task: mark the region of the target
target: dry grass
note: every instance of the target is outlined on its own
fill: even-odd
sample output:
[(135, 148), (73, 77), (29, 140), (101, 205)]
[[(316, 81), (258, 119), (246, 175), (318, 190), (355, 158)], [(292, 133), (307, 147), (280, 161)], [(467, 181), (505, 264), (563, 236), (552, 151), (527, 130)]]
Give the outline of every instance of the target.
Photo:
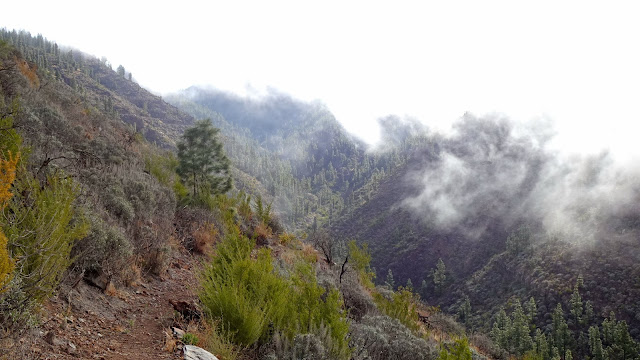
[(216, 356), (219, 360), (236, 360), (240, 359), (242, 349), (241, 349), (236, 346), (225, 336), (218, 330), (218, 324), (205, 321), (203, 321), (198, 328), (188, 332), (195, 334), (199, 340), (198, 345), (199, 346), (207, 350)]
[(194, 240), (194, 250), (201, 254), (207, 254), (211, 253), (213, 243), (215, 243), (219, 236), (218, 229), (214, 225), (206, 222), (203, 226), (199, 227), (194, 231), (192, 235)]
[(131, 263), (123, 272), (123, 278), (125, 285), (129, 287), (133, 286), (137, 286), (140, 284), (142, 276), (140, 267), (135, 263)]
[(306, 243), (303, 243), (301, 252), (302, 256), (303, 259), (307, 262), (312, 263), (314, 264), (318, 262), (318, 253), (316, 249), (311, 245)]
[(258, 245), (263, 245), (267, 244), (268, 240), (268, 239), (272, 237), (272, 229), (263, 223), (261, 222), (255, 226), (254, 231), (254, 236)]
[(168, 352), (172, 353), (176, 348), (178, 342), (177, 341), (173, 336), (171, 331), (165, 329), (164, 332), (165, 337), (164, 341), (164, 345), (163, 349)]

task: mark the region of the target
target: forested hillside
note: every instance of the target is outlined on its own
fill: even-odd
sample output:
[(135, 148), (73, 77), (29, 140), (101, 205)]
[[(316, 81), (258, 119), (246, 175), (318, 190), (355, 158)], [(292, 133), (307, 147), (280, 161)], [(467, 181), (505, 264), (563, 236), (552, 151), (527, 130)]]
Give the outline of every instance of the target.
[[(366, 153), (362, 145), (345, 133), (326, 109), (278, 95), (262, 119), (286, 119), (291, 113), (294, 121), (269, 134), (290, 145), (293, 157), (277, 145), (206, 108), (191, 104), (197, 118), (208, 117), (223, 130), (220, 135), (209, 121), (197, 121), (137, 85), (121, 65), (114, 71), (106, 59), (101, 60), (23, 32), (2, 30), (0, 40), (0, 147), (2, 232), (0, 238), (0, 358), (12, 358), (180, 358), (196, 344), (206, 348), (222, 359), (307, 359), (446, 359), (455, 354), (483, 359), (482, 350), (471, 346), (463, 327), (442, 313), (421, 303), (411, 289), (394, 290), (374, 285), (367, 246), (347, 242), (330, 257), (308, 244), (311, 240), (322, 247), (329, 240), (319, 228), (366, 201), (374, 192), (376, 183), (401, 162), (394, 151), (381, 156)], [(317, 231), (306, 237), (285, 231), (315, 226)], [(255, 113), (257, 105), (248, 103), (236, 108), (237, 112)], [(229, 172), (237, 186), (230, 190)], [(229, 109), (239, 100), (230, 97)], [(232, 162), (223, 154), (221, 140)]]
[[(328, 224), (335, 221), (367, 201), (376, 191), (379, 181), (404, 161), (411, 144), (402, 143), (403, 147), (393, 147), (384, 152), (368, 152), (366, 144), (346, 132), (324, 105), (298, 101), (285, 94), (274, 92), (260, 99), (243, 98), (224, 92), (195, 88), (191, 88), (181, 93), (167, 97), (168, 101), (197, 117), (211, 119), (225, 137), (225, 149), (238, 169), (259, 181), (263, 196), (274, 200), (274, 207), (291, 227), (304, 229), (315, 224)], [(406, 137), (398, 125), (398, 129), (388, 128), (390, 136)], [(239, 185), (255, 193), (256, 186), (249, 182), (243, 182)], [(389, 121), (389, 127), (396, 126), (395, 121)], [(411, 139), (419, 143), (420, 139)]]
[[(610, 153), (564, 158), (547, 147), (553, 130), (540, 125), (524, 127), (502, 117), (463, 115), (448, 135), (440, 134), (415, 121), (391, 116), (381, 119), (382, 143), (374, 149), (346, 132), (324, 104), (303, 102), (277, 91), (259, 98), (247, 98), (220, 91), (195, 87), (167, 97), (168, 102), (142, 88), (125, 68), (52, 43), (40, 35), (0, 30), (0, 155), (2, 231), (0, 235), (0, 340), (13, 345), (29, 334), (35, 345), (7, 346), (44, 359), (48, 350), (61, 352), (53, 339), (37, 332), (40, 320), (87, 316), (87, 310), (70, 300), (84, 286), (114, 298), (140, 299), (142, 282), (168, 282), (162, 288), (183, 289), (187, 284), (175, 284), (171, 276), (179, 272), (198, 285), (188, 302), (173, 305), (178, 314), (156, 312), (148, 321), (162, 328), (187, 327), (189, 336), (176, 341), (169, 329), (156, 354), (176, 355), (180, 345), (199, 344), (224, 359), (434, 359), (469, 358), (587, 359), (637, 359), (640, 334), (640, 212), (636, 169), (620, 165)], [(91, 349), (86, 349), (66, 356), (91, 358)], [(92, 290), (85, 290), (78, 303), (88, 304)], [(67, 324), (46, 333), (63, 335)], [(55, 313), (56, 306), (67, 306), (67, 314)]]
[[(383, 180), (373, 198), (333, 227), (333, 235), (351, 237), (369, 243), (379, 281), (391, 278), (398, 284), (412, 283), (430, 304), (439, 304), (450, 313), (455, 314), (469, 327), (488, 332), (500, 322), (501, 309), (511, 311), (532, 299), (535, 303), (528, 322), (545, 332), (548, 337), (558, 337), (558, 319), (564, 316), (569, 325), (566, 341), (553, 340), (581, 358), (593, 356), (589, 341), (590, 326), (598, 327), (606, 317), (626, 320), (631, 336), (640, 337), (640, 283), (638, 230), (637, 187), (635, 169), (620, 167), (608, 153), (572, 158), (568, 162), (545, 148), (548, 132), (525, 132), (507, 119), (496, 117), (479, 118), (466, 114), (455, 126), (455, 132), (448, 137), (434, 136), (402, 166)], [(517, 350), (504, 338), (500, 343), (517, 355), (535, 347), (534, 341)], [(533, 326), (527, 334), (535, 336)], [(609, 358), (625, 358), (611, 354)]]

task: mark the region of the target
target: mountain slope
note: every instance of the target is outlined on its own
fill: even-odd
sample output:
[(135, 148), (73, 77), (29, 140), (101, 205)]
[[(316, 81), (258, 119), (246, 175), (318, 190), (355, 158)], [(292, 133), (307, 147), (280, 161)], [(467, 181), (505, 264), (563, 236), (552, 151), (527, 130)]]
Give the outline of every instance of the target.
[[(494, 313), (517, 297), (523, 302), (534, 296), (538, 304), (537, 325), (551, 332), (551, 313), (557, 303), (570, 304), (577, 278), (583, 278), (582, 299), (592, 304), (596, 317), (590, 320), (595, 325), (612, 311), (628, 322), (632, 336), (640, 336), (639, 302), (640, 296), (639, 237), (636, 181), (632, 169), (619, 168), (606, 154), (574, 159), (568, 164), (544, 148), (544, 141), (530, 134), (525, 135), (503, 118), (476, 118), (467, 114), (456, 126), (456, 132), (448, 137), (432, 135), (429, 145), (412, 153), (409, 160), (380, 182), (378, 189), (370, 200), (333, 226), (333, 235), (357, 239), (370, 244), (380, 283), (391, 269), (396, 285), (403, 285), (409, 278), (429, 303), (440, 304), (453, 313), (458, 312), (467, 296), (474, 314), (466, 324), (489, 331)], [(444, 286), (435, 285), (433, 273), (440, 258), (446, 266), (446, 281)]]

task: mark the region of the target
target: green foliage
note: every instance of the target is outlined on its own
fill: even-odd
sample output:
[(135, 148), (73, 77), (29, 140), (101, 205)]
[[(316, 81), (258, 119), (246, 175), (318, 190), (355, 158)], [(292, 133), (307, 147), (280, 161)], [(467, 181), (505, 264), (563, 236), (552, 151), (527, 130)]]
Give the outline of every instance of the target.
[(436, 269), (433, 272), (433, 281), (435, 288), (437, 292), (441, 292), (445, 284), (446, 280), (446, 268), (444, 263), (442, 259), (440, 257), (436, 265)]
[(197, 345), (199, 341), (198, 337), (194, 334), (190, 333), (185, 333), (181, 340), (184, 344), (189, 345)]
[(299, 333), (313, 333), (323, 327), (327, 328), (333, 343), (328, 350), (333, 354), (342, 358), (348, 355), (347, 336), (349, 327), (344, 314), (342, 300), (338, 291), (332, 288), (324, 297), (325, 290), (317, 284), (315, 273), (309, 264), (299, 264), (288, 280), (274, 271), (269, 251), (265, 249), (258, 250), (256, 258), (252, 258), (251, 253), (254, 245), (252, 241), (236, 232), (231, 232), (217, 245), (216, 254), (202, 272), (200, 298), (208, 314), (222, 322), (222, 328), (229, 333), (234, 342), (239, 345), (248, 346), (260, 341), (264, 342), (269, 340), (269, 325), (282, 332), (289, 340)]
[(394, 290), (395, 288), (395, 284), (392, 271), (393, 270), (389, 269), (385, 280), (385, 284), (390, 290)]
[(229, 173), (230, 163), (223, 150), (222, 143), (216, 138), (219, 130), (213, 127), (210, 120), (207, 119), (196, 122), (194, 126), (186, 130), (177, 146), (179, 150), (177, 154), (179, 162), (177, 169), (178, 173), (181, 177), (192, 189), (192, 196), (195, 197), (199, 191), (206, 191), (214, 195), (225, 192), (231, 189), (232, 184), (231, 177)]
[(404, 325), (408, 328), (414, 331), (418, 331), (418, 315), (416, 309), (416, 296), (410, 291), (405, 288), (401, 287), (396, 291), (391, 293), (389, 297), (386, 297), (382, 294), (376, 291), (373, 295), (375, 303), (383, 314), (399, 320)]
[(20, 283), (32, 301), (40, 301), (52, 294), (65, 271), (72, 261), (70, 254), (74, 242), (84, 237), (88, 229), (88, 223), (83, 219), (79, 218), (74, 203), (78, 190), (77, 185), (69, 178), (60, 173), (49, 175), (43, 185), (28, 173), (21, 171), (15, 184), (16, 192), (22, 194), (13, 198), (5, 210), (4, 216), (9, 220), (5, 227), (10, 249), (16, 261), (16, 276), (20, 278)]
[(176, 181), (179, 181), (176, 175), (176, 170), (179, 164), (175, 155), (169, 152), (162, 154), (151, 152), (145, 156), (145, 170), (155, 177), (162, 185), (169, 187), (173, 187)]
[(522, 356), (534, 347), (534, 342), (530, 335), (531, 327), (531, 317), (524, 310), (517, 299), (509, 317), (503, 308), (497, 315), (491, 331), (491, 335), (493, 339), (500, 347), (517, 356)]
[(531, 240), (531, 230), (525, 226), (520, 228), (516, 231), (512, 232), (508, 237), (506, 243), (506, 247), (508, 252), (512, 254), (517, 255), (526, 250), (530, 246)]
[(471, 310), (471, 305), (469, 297), (465, 295), (464, 299), (460, 305), (458, 311), (458, 316), (460, 320), (462, 323), (467, 324), (468, 323), (472, 313)]
[(249, 258), (254, 244), (248, 239), (238, 234), (232, 234), (226, 236), (216, 249), (217, 255), (210, 263), (206, 265), (201, 276), (201, 285), (200, 298), (208, 313), (215, 318), (221, 319), (224, 328), (229, 332), (235, 343), (248, 346), (256, 342), (267, 334), (267, 328), (270, 322), (281, 326), (287, 314), (286, 310), (288, 289), (286, 282), (281, 278), (274, 274), (269, 253), (262, 249), (255, 260)]
[(472, 353), (469, 347), (468, 340), (467, 338), (456, 339), (452, 344), (443, 344), (439, 355), (438, 360), (472, 360)]
[(371, 255), (369, 251), (368, 244), (364, 243), (361, 247), (358, 246), (355, 240), (351, 240), (348, 244), (349, 254), (349, 259), (359, 276), (360, 282), (366, 287), (370, 289), (374, 288), (373, 282), (375, 275), (370, 266), (371, 259)]
[(564, 354), (571, 340), (571, 335), (566, 321), (564, 317), (564, 312), (560, 303), (558, 303), (552, 315), (552, 342), (553, 346), (557, 349), (559, 353)]
[(271, 203), (267, 204), (268, 205), (263, 204), (262, 198), (261, 196), (257, 196), (255, 203), (255, 213), (258, 219), (264, 224), (268, 224), (271, 222), (272, 216), (271, 212), (272, 208), (272, 204)]

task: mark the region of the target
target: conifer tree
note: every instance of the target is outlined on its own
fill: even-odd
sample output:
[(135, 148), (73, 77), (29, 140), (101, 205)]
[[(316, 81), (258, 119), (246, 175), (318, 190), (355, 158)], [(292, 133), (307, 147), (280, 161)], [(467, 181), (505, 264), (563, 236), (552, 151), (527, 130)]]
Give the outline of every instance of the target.
[(433, 273), (433, 281), (437, 292), (441, 291), (442, 287), (443, 287), (446, 280), (446, 268), (444, 263), (442, 259), (440, 257), (437, 263), (435, 271)]
[(395, 288), (395, 286), (393, 274), (391, 269), (388, 269), (387, 278), (386, 276), (385, 284), (392, 290), (396, 289)]
[(224, 153), (222, 143), (218, 140), (217, 136), (219, 129), (213, 127), (209, 119), (205, 119), (196, 122), (194, 126), (186, 130), (177, 146), (179, 163), (177, 171), (181, 177), (192, 189), (192, 196), (196, 196), (200, 190), (213, 194), (224, 193), (231, 189), (232, 183), (230, 172), (230, 162)]

